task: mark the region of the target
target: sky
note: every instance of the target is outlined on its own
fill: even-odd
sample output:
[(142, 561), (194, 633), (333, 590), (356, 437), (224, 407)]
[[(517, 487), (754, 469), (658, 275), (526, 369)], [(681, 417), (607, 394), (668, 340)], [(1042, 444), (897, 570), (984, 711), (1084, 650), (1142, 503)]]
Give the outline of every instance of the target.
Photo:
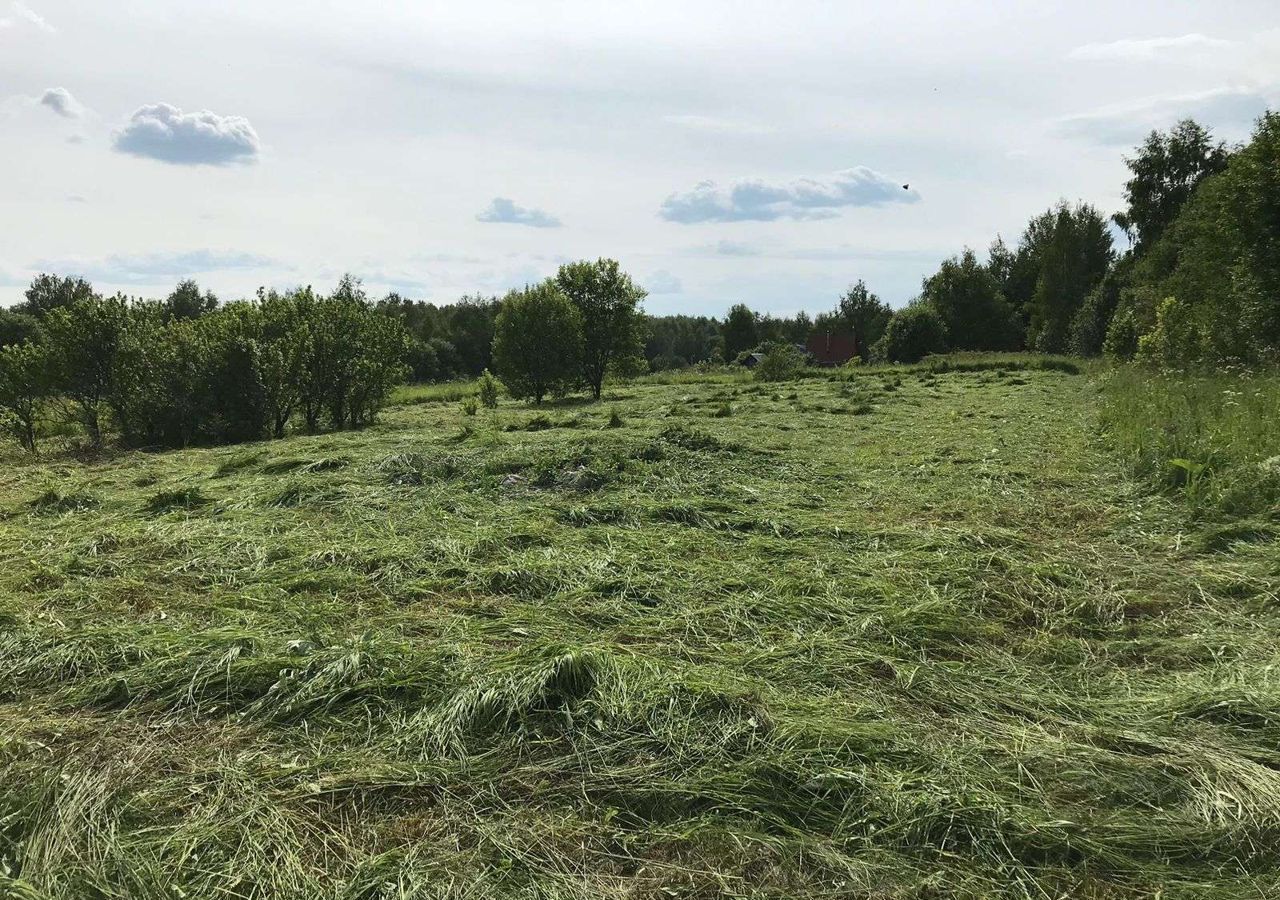
[(377, 2), (150, 0), (0, 0), (0, 304), (13, 304), (38, 272), (84, 275), (104, 292), (159, 297), (188, 276), (227, 299), (251, 296), (258, 286), (331, 288), (346, 271), (362, 278), (369, 292), (449, 303), (466, 294), (492, 295), (542, 279), (568, 259), (614, 257), (649, 291), (648, 312), (720, 315), (736, 301), (779, 315), (826, 310), (858, 278), (896, 307), (908, 302), (940, 261), (968, 246), (982, 253), (998, 233), (1013, 243), (1028, 219), (1061, 199), (1088, 201), (1109, 214), (1122, 206), (1125, 155), (1148, 132), (1190, 114), (1228, 141), (1242, 140), (1261, 111), (1280, 107), (1280, 7), (1275, 0), (1073, 2), (736, 0)]

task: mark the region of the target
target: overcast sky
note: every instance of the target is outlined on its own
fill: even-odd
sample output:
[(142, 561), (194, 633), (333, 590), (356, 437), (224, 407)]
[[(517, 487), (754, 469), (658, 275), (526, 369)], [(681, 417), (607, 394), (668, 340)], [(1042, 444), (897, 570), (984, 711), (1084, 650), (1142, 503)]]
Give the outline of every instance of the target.
[(448, 302), (465, 293), (498, 293), (550, 274), (563, 259), (615, 256), (650, 292), (648, 311), (720, 314), (734, 301), (777, 313), (830, 308), (845, 285), (860, 277), (895, 306), (907, 302), (940, 260), (968, 245), (983, 251), (997, 232), (1015, 240), (1027, 218), (1063, 197), (1117, 209), (1125, 175), (1122, 156), (1146, 132), (1192, 114), (1225, 139), (1241, 139), (1266, 106), (1280, 107), (1280, 3), (1258, 2), (809, 2), (628, 2), (374, 2), (151, 0), (0, 0), (0, 303), (13, 303), (37, 271), (84, 275), (107, 292), (162, 297), (177, 280), (191, 275), (226, 299), (251, 295), (257, 285), (331, 287), (345, 270), (361, 276), (369, 290)]

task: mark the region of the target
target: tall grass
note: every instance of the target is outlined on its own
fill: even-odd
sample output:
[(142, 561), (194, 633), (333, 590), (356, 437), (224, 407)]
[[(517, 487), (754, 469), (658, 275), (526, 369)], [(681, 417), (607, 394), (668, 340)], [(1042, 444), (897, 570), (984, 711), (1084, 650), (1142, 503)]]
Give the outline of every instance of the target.
[(1149, 371), (1134, 367), (1121, 367), (1107, 373), (1102, 380), (1101, 421), (1106, 437), (1135, 474), (1159, 487), (1181, 495), (1196, 514), (1243, 515), (1276, 511), (1280, 500), (1280, 373), (1187, 374)]

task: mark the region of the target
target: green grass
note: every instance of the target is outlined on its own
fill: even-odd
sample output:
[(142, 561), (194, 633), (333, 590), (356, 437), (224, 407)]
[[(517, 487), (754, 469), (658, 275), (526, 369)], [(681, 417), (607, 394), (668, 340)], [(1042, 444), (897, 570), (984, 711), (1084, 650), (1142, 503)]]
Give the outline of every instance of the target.
[(1147, 373), (1134, 368), (1118, 368), (1108, 373), (1104, 381), (1103, 423), (1107, 438), (1137, 476), (1184, 498), (1191, 510), (1199, 516), (1234, 519), (1251, 514), (1274, 520), (1280, 519), (1280, 375)]
[(1028, 362), (1024, 364), (868, 369), (764, 386), (733, 373), (655, 377), (607, 391), (603, 404), (514, 405), (465, 417), (455, 397), (391, 406), (376, 428), (244, 446), (77, 460), (13, 460), (0, 473), (0, 895), (45, 898), (837, 898), (1227, 898), (1280, 896), (1280, 568), (1270, 534), (1228, 540), (1189, 519), (1180, 499), (1153, 493), (1099, 432), (1099, 378)]

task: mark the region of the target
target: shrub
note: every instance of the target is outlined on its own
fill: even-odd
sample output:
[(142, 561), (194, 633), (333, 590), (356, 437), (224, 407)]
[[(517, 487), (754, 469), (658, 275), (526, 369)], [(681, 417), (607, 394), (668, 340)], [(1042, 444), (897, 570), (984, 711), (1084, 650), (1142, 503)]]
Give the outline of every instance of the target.
[(1172, 368), (1178, 367), (1184, 363), (1198, 361), (1205, 357), (1205, 335), (1193, 309), (1172, 296), (1162, 301), (1156, 312), (1156, 321), (1154, 329), (1138, 338), (1136, 358), (1141, 362)]
[(478, 380), (478, 395), (481, 405), (488, 409), (496, 409), (499, 401), (499, 383), (486, 367)]
[(890, 362), (915, 363), (928, 354), (945, 352), (947, 348), (947, 334), (945, 325), (937, 312), (931, 305), (917, 302), (895, 313), (875, 351), (877, 357)]
[(788, 343), (775, 343), (767, 347), (763, 357), (754, 368), (753, 375), (758, 381), (777, 382), (793, 380), (799, 376), (805, 365), (804, 357), (796, 347)]

